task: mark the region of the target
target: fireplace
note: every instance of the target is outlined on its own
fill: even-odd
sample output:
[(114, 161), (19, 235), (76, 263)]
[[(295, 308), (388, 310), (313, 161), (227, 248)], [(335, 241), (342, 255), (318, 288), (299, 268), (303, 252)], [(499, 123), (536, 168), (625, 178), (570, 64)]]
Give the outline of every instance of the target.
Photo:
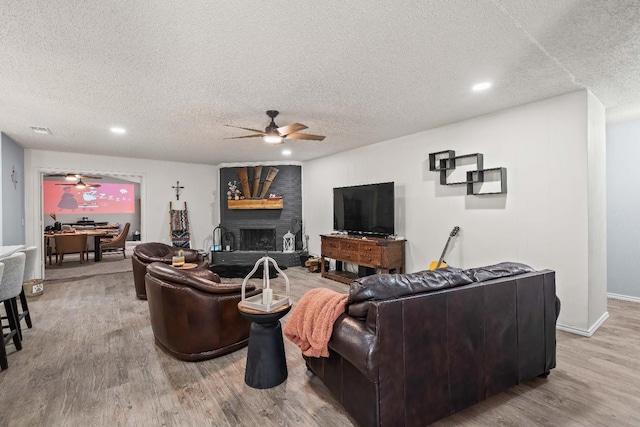
[(240, 228), (240, 250), (249, 251), (276, 251), (276, 230), (275, 226), (270, 228)]

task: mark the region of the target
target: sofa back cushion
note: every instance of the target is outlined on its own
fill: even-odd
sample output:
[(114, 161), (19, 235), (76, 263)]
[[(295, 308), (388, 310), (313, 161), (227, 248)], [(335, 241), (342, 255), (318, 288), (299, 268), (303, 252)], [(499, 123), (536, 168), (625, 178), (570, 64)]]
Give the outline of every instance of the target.
[(468, 269), (464, 270), (464, 273), (474, 281), (479, 282), (505, 277), (508, 277), (531, 272), (536, 271), (531, 267), (524, 264), (513, 262), (503, 262), (498, 264)]
[[(147, 274), (164, 282), (173, 284), (182, 285), (197, 289), (201, 291), (213, 294), (219, 294), (240, 293), (242, 288), (242, 284), (222, 284), (218, 275), (207, 269), (202, 268), (196, 269), (179, 269), (162, 262), (155, 262), (148, 265), (146, 270)], [(244, 287), (246, 291), (254, 291), (255, 285), (248, 284)]]
[(462, 269), (451, 267), (446, 267), (436, 270), (428, 270), (406, 274), (378, 274), (356, 279), (350, 285), (349, 295), (347, 303), (347, 311), (350, 316), (361, 318), (366, 318), (371, 302), (427, 292), (459, 286), (474, 282)]

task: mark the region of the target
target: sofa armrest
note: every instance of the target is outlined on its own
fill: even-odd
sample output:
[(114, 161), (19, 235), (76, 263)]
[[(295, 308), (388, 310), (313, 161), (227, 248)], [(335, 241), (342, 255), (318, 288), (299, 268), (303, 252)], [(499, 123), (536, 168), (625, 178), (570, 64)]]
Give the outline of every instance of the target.
[(329, 346), (330, 350), (334, 350), (356, 367), (360, 372), (373, 382), (377, 381), (378, 371), (377, 350), (378, 348), (376, 335), (368, 329), (364, 321), (357, 319), (346, 314), (343, 314), (335, 321)]

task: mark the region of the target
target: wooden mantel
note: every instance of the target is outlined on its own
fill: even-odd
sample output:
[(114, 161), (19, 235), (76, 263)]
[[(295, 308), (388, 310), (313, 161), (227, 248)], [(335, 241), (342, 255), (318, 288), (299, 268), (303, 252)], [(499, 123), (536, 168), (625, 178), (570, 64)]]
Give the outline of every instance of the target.
[(283, 198), (274, 198), (272, 199), (268, 198), (266, 199), (244, 199), (240, 200), (228, 199), (227, 202), (228, 209), (283, 209)]

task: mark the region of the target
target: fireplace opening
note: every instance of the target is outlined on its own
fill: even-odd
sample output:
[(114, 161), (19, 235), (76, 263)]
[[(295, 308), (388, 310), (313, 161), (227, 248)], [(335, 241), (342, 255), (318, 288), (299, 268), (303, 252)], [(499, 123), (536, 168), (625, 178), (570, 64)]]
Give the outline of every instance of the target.
[(240, 228), (240, 250), (253, 251), (276, 251), (276, 228), (260, 228), (244, 229)]

